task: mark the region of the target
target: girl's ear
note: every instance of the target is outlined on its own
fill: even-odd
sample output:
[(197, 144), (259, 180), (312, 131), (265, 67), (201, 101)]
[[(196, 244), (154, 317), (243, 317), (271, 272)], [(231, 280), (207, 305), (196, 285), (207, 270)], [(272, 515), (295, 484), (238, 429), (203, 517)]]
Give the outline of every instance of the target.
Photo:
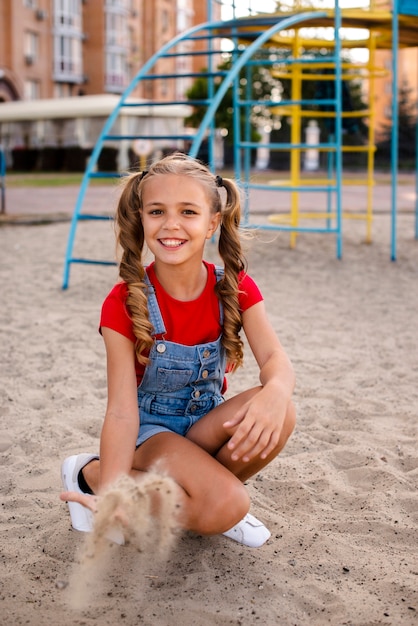
[(213, 236), (217, 229), (219, 225), (221, 219), (221, 215), (219, 211), (211, 216), (211, 219), (207, 233), (206, 238), (209, 239)]

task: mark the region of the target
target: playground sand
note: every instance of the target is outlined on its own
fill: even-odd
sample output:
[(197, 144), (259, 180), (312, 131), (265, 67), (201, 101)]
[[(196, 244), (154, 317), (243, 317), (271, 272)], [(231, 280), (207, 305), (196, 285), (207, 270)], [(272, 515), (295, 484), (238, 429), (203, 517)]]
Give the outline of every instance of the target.
[[(336, 260), (333, 235), (300, 235), (295, 250), (289, 250), (287, 234), (260, 231), (249, 247), (249, 270), (263, 291), (272, 322), (293, 361), (297, 376), (298, 426), (282, 455), (248, 484), (253, 513), (267, 524), (273, 536), (261, 549), (248, 549), (220, 536), (179, 535), (164, 558), (157, 558), (157, 546), (140, 552), (134, 547), (113, 545), (107, 559), (88, 571), (100, 584), (86, 585), (81, 606), (71, 601), (71, 581), (86, 574), (81, 568), (86, 536), (71, 530), (67, 506), (59, 500), (61, 459), (79, 451), (96, 452), (106, 403), (105, 357), (103, 343), (97, 329), (101, 302), (116, 279), (116, 268), (99, 266), (73, 266), (70, 289), (60, 290), (68, 224), (6, 225), (0, 228), (1, 324), (0, 441), (2, 507), (1, 614), (5, 626), (58, 624), (67, 625), (227, 625), (412, 625), (418, 621), (418, 491), (417, 421), (418, 403), (418, 243), (413, 239), (414, 219), (411, 212), (398, 216), (398, 262), (390, 262), (390, 219), (386, 213), (375, 216), (372, 245), (363, 244), (365, 224), (350, 220), (345, 229), (342, 260)], [(112, 257), (113, 237), (111, 224), (84, 224), (76, 243), (95, 257)], [(248, 357), (246, 367), (230, 378), (230, 394), (257, 383), (256, 364)], [(208, 244), (207, 259), (217, 261), (214, 245)]]

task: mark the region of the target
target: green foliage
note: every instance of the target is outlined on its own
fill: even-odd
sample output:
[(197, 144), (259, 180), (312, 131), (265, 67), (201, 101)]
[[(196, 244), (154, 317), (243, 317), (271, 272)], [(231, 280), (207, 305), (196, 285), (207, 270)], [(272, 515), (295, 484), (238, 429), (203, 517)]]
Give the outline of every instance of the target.
[[(237, 96), (239, 100), (247, 99), (260, 101), (260, 104), (251, 108), (250, 129), (250, 140), (254, 142), (258, 141), (260, 136), (256, 128), (271, 121), (270, 110), (262, 104), (263, 100), (269, 101), (272, 95), (280, 89), (280, 83), (273, 78), (269, 70), (265, 67), (256, 65), (247, 67), (242, 70), (238, 79)], [(241, 137), (244, 137), (247, 118), (246, 107), (238, 107), (234, 112), (234, 94), (232, 85), (227, 91), (215, 114), (215, 124), (216, 128), (227, 130), (226, 141), (231, 146), (234, 142), (234, 115), (240, 114), (240, 127)], [(209, 93), (209, 80), (203, 73), (193, 84), (186, 94), (188, 100), (207, 100)], [(184, 121), (191, 126), (198, 129), (207, 108), (203, 105), (193, 105), (193, 113)], [(232, 57), (230, 57), (217, 67), (222, 72), (228, 72), (232, 66)], [(221, 82), (221, 77), (215, 77), (214, 82), (214, 90), (216, 94)]]
[[(399, 149), (398, 154), (400, 165), (404, 164), (407, 165), (416, 159), (416, 144), (417, 122), (416, 104), (412, 98), (412, 90), (408, 85), (407, 81), (404, 81), (399, 89), (398, 104), (398, 139)], [(389, 164), (391, 158), (392, 132), (392, 122), (383, 125), (382, 132), (378, 140), (376, 158), (377, 162)]]

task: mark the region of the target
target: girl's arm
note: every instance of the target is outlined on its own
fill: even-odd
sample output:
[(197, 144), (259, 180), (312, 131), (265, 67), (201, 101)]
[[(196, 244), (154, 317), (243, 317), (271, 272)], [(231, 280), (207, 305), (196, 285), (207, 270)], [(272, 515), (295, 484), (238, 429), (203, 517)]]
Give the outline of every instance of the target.
[(248, 461), (258, 455), (265, 459), (277, 446), (291, 399), (295, 384), (295, 377), (292, 365), (273, 329), (265, 311), (264, 302), (258, 302), (243, 313), (243, 328), (252, 351), (260, 369), (259, 376), (262, 387), (259, 392), (248, 402), (242, 406), (234, 416), (224, 424), (225, 428), (237, 428), (227, 445), (232, 452), (232, 459)]
[(134, 344), (120, 333), (102, 326), (102, 334), (105, 341), (107, 360), (108, 402), (100, 442), (100, 489), (112, 483), (122, 474), (127, 474), (131, 471), (139, 427), (137, 396), (137, 385), (135, 369), (135, 359)]

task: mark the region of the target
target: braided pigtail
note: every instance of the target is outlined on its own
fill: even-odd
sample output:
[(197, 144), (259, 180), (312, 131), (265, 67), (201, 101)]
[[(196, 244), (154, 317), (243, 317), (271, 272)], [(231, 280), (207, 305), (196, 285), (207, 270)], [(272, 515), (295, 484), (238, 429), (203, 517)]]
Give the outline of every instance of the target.
[(123, 186), (116, 213), (117, 241), (122, 250), (122, 254), (119, 264), (119, 274), (121, 279), (126, 282), (128, 289), (127, 305), (133, 324), (133, 329), (136, 339), (135, 351), (139, 362), (146, 365), (149, 359), (143, 354), (153, 346), (152, 332), (153, 328), (149, 320), (149, 315), (147, 303), (147, 289), (144, 281), (145, 271), (142, 258), (144, 242), (144, 235), (140, 211), (141, 207), (141, 198), (140, 188), (143, 175), (136, 173), (128, 176), (124, 179)]
[(241, 213), (240, 197), (238, 188), (232, 180), (216, 178), (217, 185), (226, 188), (226, 201), (222, 214), (218, 247), (220, 255), (224, 263), (224, 278), (217, 283), (217, 293), (222, 302), (224, 311), (223, 338), (223, 345), (226, 351), (229, 364), (233, 371), (243, 364), (243, 342), (239, 334), (242, 327), (242, 319), (239, 306), (239, 299), (238, 274), (246, 268), (246, 262), (242, 250), (239, 228)]

